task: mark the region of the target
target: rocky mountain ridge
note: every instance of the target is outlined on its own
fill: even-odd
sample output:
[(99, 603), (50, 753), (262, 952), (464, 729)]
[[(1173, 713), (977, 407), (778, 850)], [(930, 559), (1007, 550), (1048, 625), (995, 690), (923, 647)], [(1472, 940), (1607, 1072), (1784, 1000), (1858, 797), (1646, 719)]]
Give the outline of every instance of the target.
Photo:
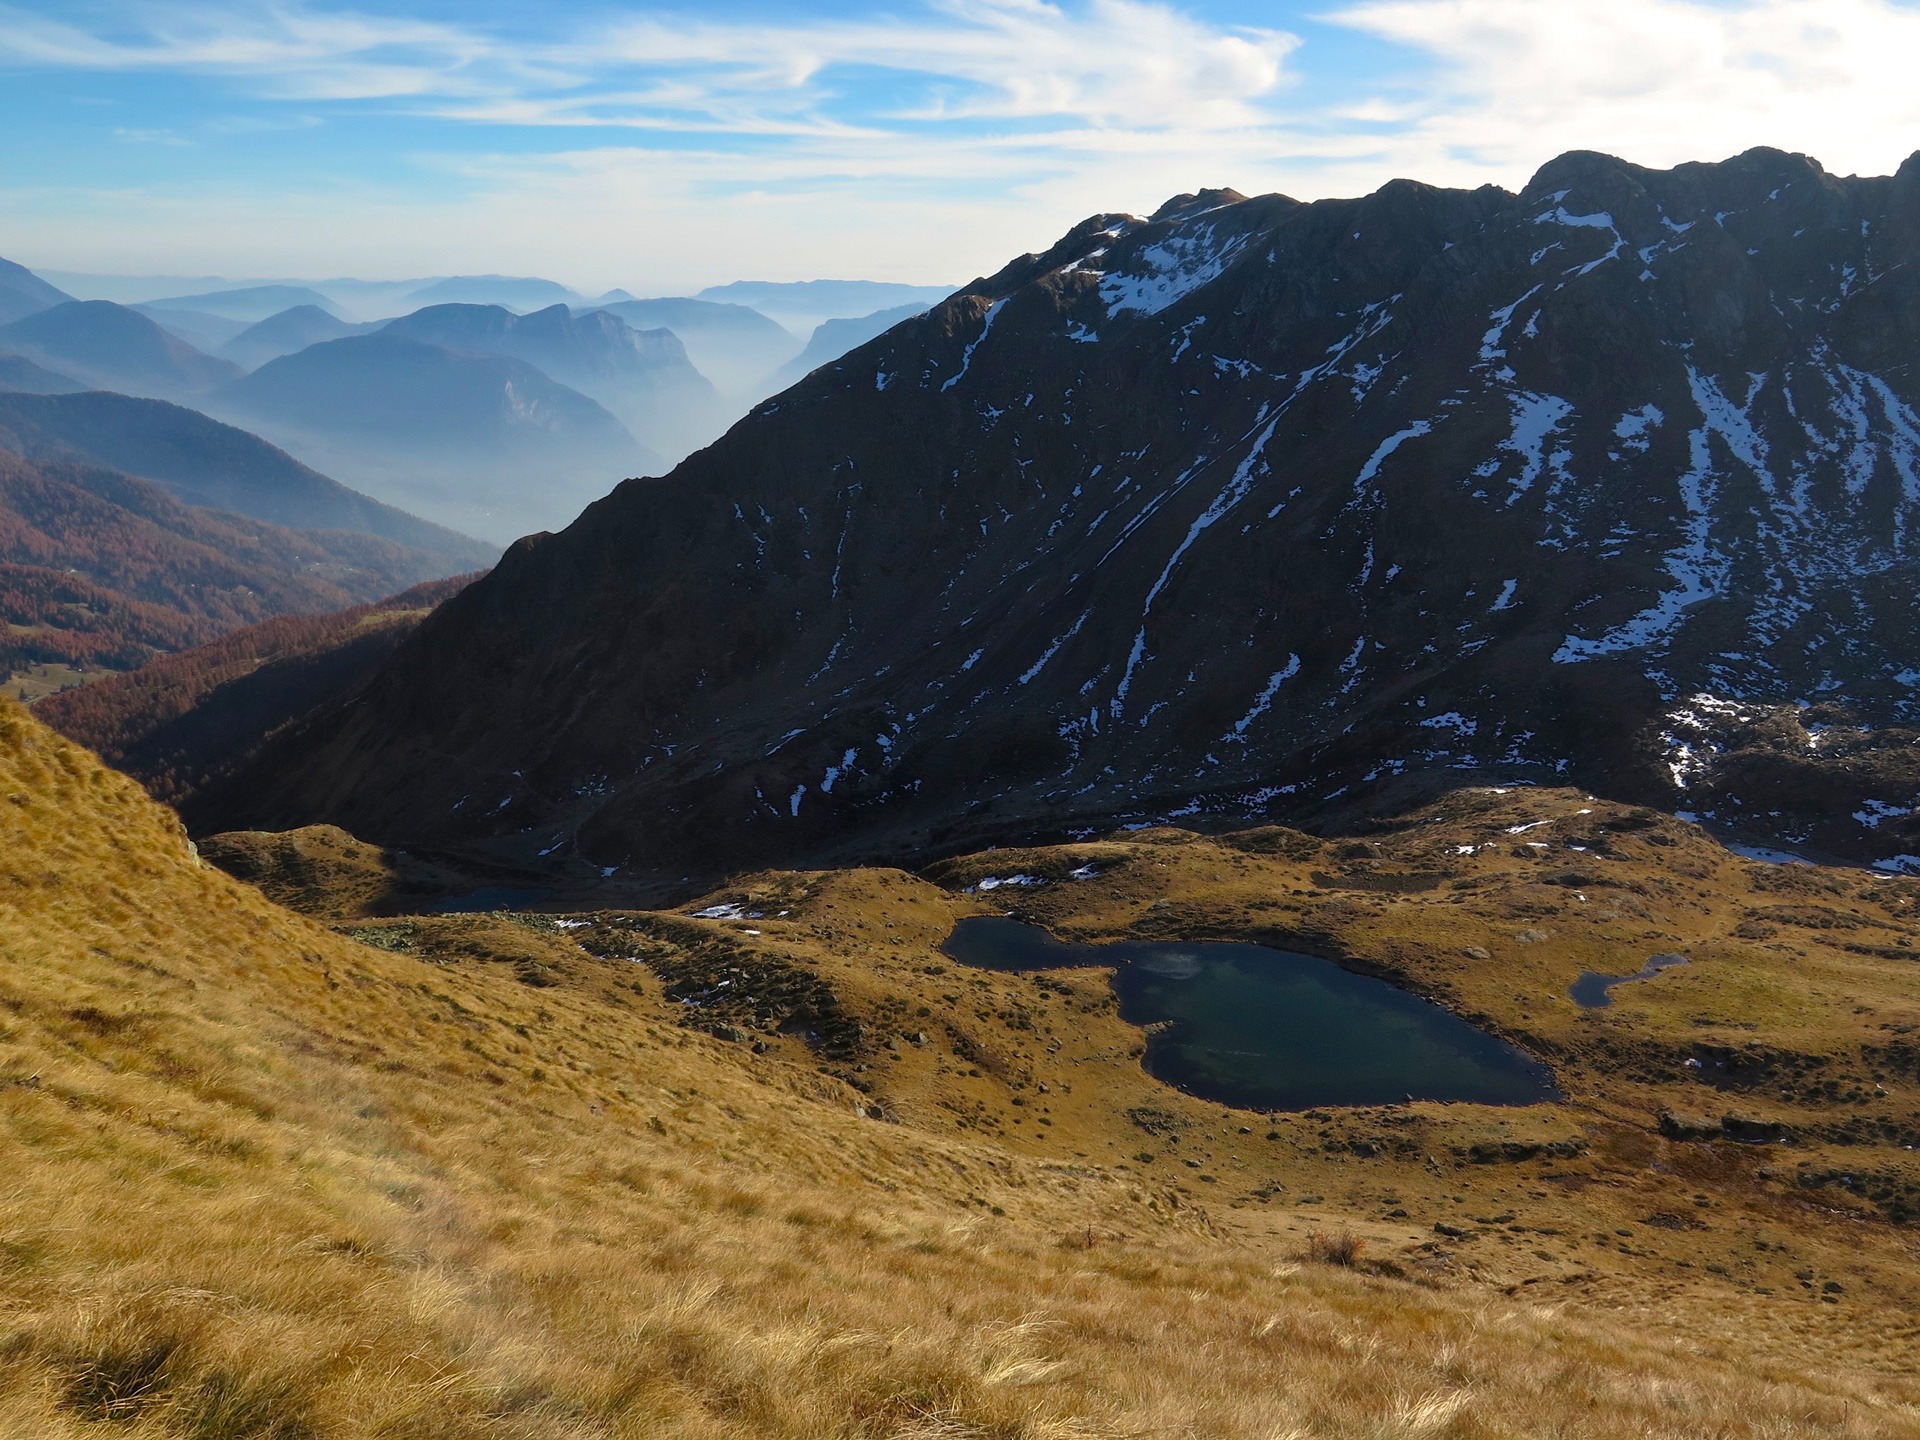
[(1916, 710), (1914, 524), (1919, 515), (1920, 157), (1886, 179), (1837, 179), (1806, 158), (1760, 149), (1721, 164), (1652, 171), (1592, 153), (1561, 156), (1517, 195), (1394, 182), (1365, 199), (1314, 203), (1213, 191), (1177, 198), (1152, 217), (1102, 215), (776, 396), (668, 478), (628, 482), (561, 535), (533, 537), (420, 629), (354, 704), (299, 727), (200, 817), (219, 827), (334, 821), (360, 835), (565, 851), (658, 872), (896, 853), (1169, 818), (1188, 824), (1337, 815), (1482, 777), (1571, 780), (1627, 796), (1685, 802), (1662, 738), (1694, 694), (1772, 705), (1840, 699), (1869, 727), (1910, 720)]

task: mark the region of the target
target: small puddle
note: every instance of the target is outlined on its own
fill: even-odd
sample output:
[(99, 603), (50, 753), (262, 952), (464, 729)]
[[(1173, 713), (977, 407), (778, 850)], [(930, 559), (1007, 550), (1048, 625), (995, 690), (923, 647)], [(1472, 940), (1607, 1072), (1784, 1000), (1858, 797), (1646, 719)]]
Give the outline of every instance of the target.
[(950, 959), (981, 968), (1012, 971), (1111, 966), (1122, 1019), (1147, 1030), (1145, 1068), (1157, 1079), (1206, 1100), (1258, 1110), (1298, 1110), (1320, 1105), (1363, 1106), (1422, 1100), (1521, 1106), (1559, 1098), (1550, 1073), (1541, 1062), (1440, 1007), (1379, 979), (1350, 972), (1320, 957), (1233, 942), (1069, 944), (1032, 925), (1003, 917), (961, 919), (941, 949)]
[(1613, 975), (1590, 971), (1582, 973), (1569, 989), (1569, 996), (1582, 1009), (1604, 1009), (1614, 1004), (1610, 991), (1615, 986), (1651, 978), (1665, 970), (1687, 964), (1687, 957), (1669, 953), (1653, 955), (1637, 972), (1625, 975)]

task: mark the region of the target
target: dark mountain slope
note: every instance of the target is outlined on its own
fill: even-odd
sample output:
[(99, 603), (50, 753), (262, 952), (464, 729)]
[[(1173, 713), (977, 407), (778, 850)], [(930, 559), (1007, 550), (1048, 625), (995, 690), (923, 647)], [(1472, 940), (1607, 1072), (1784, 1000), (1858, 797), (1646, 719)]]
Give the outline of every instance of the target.
[(275, 360), (225, 388), (209, 403), (219, 414), (260, 433), (317, 467), (417, 514), (502, 543), (528, 531), (566, 523), (590, 500), (604, 494), (621, 478), (651, 469), (653, 458), (605, 408), (520, 360), (501, 355), (460, 352), (385, 331), (318, 344)]
[(1100, 216), (770, 401), (667, 479), (626, 484), (562, 535), (530, 539), (420, 629), (353, 707), (289, 737), (202, 819), (221, 828), (331, 820), (365, 836), (548, 846), (569, 833), (588, 856), (669, 872), (874, 853), (1157, 817), (1318, 816), (1484, 775), (1562, 777), (1628, 794), (1677, 799), (1672, 716), (1697, 692), (1747, 702), (1842, 696), (1872, 725), (1915, 714), (1920, 525), (1920, 156), (1892, 179), (1838, 180), (1803, 157), (1762, 151), (1659, 173), (1588, 153), (1555, 160), (1518, 196), (1395, 183), (1357, 202), (1182, 196), (1150, 220)]
[(111, 471), (51, 462), (34, 462), (0, 451), (0, 676), (33, 664), (95, 664), (128, 669), (159, 653), (201, 644), (229, 630), (280, 614), (329, 612), (395, 592), (410, 554), (368, 535), (302, 533), (178, 503), (156, 484)]
[(256, 436), (178, 405), (102, 392), (53, 396), (0, 395), (0, 447), (37, 459), (64, 460), (118, 470), (158, 482), (184, 503), (221, 510), (293, 529), (367, 532), (419, 553), (407, 581), (486, 566), (496, 557), (494, 548), (374, 500), (333, 481)]
[(53, 695), (35, 707), (39, 718), (135, 777), (159, 800), (177, 801), (231, 766), (276, 728), (359, 686), (431, 610), (477, 578), (464, 576), (429, 582), (380, 601), (322, 615), (285, 615), (233, 632), (192, 650), (161, 656), (133, 672)]
[(511, 356), (605, 406), (653, 451), (673, 461), (717, 435), (729, 416), (712, 384), (695, 369), (678, 337), (665, 329), (638, 330), (616, 315), (603, 310), (574, 315), (565, 305), (555, 305), (520, 317), (498, 305), (444, 304), (422, 309), (385, 325), (384, 333), (443, 346), (454, 351)]
[(98, 389), (173, 399), (198, 395), (238, 375), (238, 369), (226, 361), (207, 355), (131, 308), (104, 301), (68, 301), (0, 327), (0, 350), (19, 354), (61, 374), (70, 375)]
[(53, 306), (70, 302), (73, 297), (42, 280), (31, 271), (11, 261), (0, 259), (0, 324), (9, 323)]

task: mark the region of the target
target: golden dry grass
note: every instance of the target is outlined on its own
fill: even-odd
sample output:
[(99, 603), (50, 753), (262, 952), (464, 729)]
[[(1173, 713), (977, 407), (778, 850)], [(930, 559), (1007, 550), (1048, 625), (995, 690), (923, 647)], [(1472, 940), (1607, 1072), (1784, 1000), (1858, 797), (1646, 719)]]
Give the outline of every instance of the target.
[(918, 1437), (1244, 1436), (1887, 1437), (1920, 1433), (1920, 1415), (1884, 1377), (1748, 1355), (1736, 1336), (1682, 1344), (1611, 1318), (1467, 1287), (1446, 1291), (1297, 1260), (1276, 1241), (1232, 1234), (1139, 1173), (952, 1128), (864, 1119), (866, 1097), (789, 1050), (752, 1051), (678, 1027), (642, 966), (575, 953), (531, 984), (525, 965), (370, 949), (287, 912), (193, 858), (169, 813), (8, 703), (0, 727), (0, 1433), (17, 1436), (239, 1437)]

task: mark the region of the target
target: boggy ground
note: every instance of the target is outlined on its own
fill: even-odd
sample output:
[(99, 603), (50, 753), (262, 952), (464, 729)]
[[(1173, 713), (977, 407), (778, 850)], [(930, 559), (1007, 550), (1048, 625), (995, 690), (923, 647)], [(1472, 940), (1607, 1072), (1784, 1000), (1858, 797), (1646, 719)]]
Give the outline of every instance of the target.
[[(1664, 1158), (1733, 1153), (1739, 1169), (1761, 1152), (1659, 1139), (1634, 1096), (1526, 1112), (1408, 1111), (1425, 1130), (1421, 1157), (1326, 1150), (1327, 1139), (1398, 1133), (1394, 1114), (1254, 1120), (1177, 1096), (1144, 1076), (1095, 972), (1028, 978), (958, 972), (933, 950), (986, 864), (947, 866), (940, 885), (893, 872), (761, 877), (742, 887), (740, 921), (648, 914), (311, 921), (195, 859), (171, 815), (10, 703), (0, 705), (0, 1435), (296, 1440), (373, 1437), (871, 1437), (875, 1440), (1055, 1440), (1092, 1436), (1903, 1436), (1920, 1432), (1915, 1382), (1900, 1351), (1901, 1235), (1884, 1220), (1809, 1210), (1801, 1190), (1716, 1172), (1683, 1181), (1710, 1200), (1702, 1233), (1645, 1225)], [(1258, 898), (1312, 912), (1346, 901), (1337, 932), (1360, 953), (1373, 901), (1312, 887), (1310, 865), (1162, 833), (1023, 861), (1107, 856), (1104, 878), (1021, 892), (1064, 930), (1171, 924), (1205, 900), (1228, 925)], [(1776, 1284), (1772, 1297), (1642, 1254), (1670, 1235), (1720, 1246), (1760, 1224), (1845, 1289), (1828, 1305)], [(1586, 1159), (1476, 1164), (1455, 1142), (1587, 1135)], [(1313, 1260), (1307, 1234), (1367, 1238), (1383, 1273)], [(1522, 1283), (1578, 1238), (1582, 1282)], [(1434, 911), (1505, 955), (1466, 906)], [(1431, 1252), (1430, 1210), (1471, 1231)], [(1563, 1235), (1512, 1234), (1552, 1210)], [(1604, 1025), (1691, 1024), (1636, 1018), (1625, 999)]]

